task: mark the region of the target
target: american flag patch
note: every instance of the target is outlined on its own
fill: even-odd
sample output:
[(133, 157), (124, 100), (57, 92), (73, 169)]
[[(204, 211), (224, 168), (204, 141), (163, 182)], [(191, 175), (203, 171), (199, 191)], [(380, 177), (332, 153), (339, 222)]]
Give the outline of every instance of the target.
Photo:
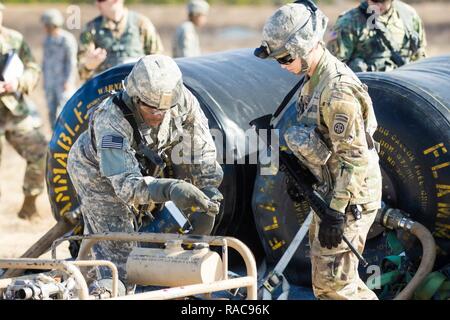
[(123, 137), (111, 135), (108, 135), (103, 137), (101, 147), (103, 148), (118, 149), (122, 149), (123, 145)]

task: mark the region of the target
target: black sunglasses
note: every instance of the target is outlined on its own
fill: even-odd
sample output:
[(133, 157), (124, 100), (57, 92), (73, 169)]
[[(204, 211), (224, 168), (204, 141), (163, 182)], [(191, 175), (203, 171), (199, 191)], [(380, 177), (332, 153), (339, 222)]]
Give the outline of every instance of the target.
[(286, 55), (280, 58), (276, 58), (276, 60), (279, 64), (286, 65), (291, 64), (295, 59), (289, 54)]

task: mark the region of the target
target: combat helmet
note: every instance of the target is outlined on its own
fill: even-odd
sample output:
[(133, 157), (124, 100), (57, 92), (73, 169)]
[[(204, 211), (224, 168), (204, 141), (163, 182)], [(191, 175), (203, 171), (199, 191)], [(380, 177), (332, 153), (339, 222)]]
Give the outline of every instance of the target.
[(290, 54), (292, 58), (299, 58), (305, 60), (308, 55), (323, 38), (328, 22), (328, 18), (315, 5), (312, 1), (306, 0), (301, 0), (294, 3), (285, 5), (278, 9), (266, 22), (263, 29), (263, 38), (261, 46), (254, 51), (255, 56), (263, 59), (270, 58), (276, 59)]
[(181, 71), (173, 59), (164, 55), (156, 54), (146, 56), (140, 59), (133, 68), (131, 72), (125, 80), (124, 85), (127, 94), (132, 98), (136, 98), (146, 105), (159, 109), (164, 110), (170, 109), (181, 102), (183, 90), (183, 84)]

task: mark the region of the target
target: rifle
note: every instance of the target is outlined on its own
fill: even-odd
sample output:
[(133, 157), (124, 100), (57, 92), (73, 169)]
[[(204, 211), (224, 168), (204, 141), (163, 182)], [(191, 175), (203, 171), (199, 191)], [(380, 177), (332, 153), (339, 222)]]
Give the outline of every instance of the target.
[[(282, 150), (279, 150), (280, 170), (284, 172), (290, 179), (293, 185), (305, 199), (316, 214), (322, 219), (324, 213), (328, 208), (326, 201), (321, 196), (313, 187), (317, 183), (317, 179), (313, 175), (298, 159), (295, 155), (286, 152)], [(255, 127), (257, 134), (259, 134), (259, 129), (271, 129), (273, 128), (271, 124), (272, 116), (269, 114), (256, 119), (250, 122), (251, 126)], [(368, 263), (344, 235), (343, 240), (348, 246), (365, 268), (368, 264)]]
[[(280, 150), (279, 158), (281, 163), (280, 170), (284, 172), (291, 178), (293, 184), (299, 192), (306, 200), (317, 215), (322, 219), (323, 217), (323, 213), (328, 209), (328, 205), (316, 190), (314, 190), (313, 186), (317, 181), (310, 171), (299, 161), (295, 155)], [(365, 268), (368, 264), (367, 262), (344, 235), (343, 240), (357, 257)]]

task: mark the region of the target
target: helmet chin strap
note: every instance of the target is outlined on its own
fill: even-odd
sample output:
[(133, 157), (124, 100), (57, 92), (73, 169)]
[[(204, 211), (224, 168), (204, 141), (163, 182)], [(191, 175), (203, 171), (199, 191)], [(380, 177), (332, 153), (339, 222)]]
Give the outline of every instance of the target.
[(300, 72), (306, 75), (310, 68), (309, 64), (308, 63), (305, 58), (300, 58), (301, 64), (301, 70)]

